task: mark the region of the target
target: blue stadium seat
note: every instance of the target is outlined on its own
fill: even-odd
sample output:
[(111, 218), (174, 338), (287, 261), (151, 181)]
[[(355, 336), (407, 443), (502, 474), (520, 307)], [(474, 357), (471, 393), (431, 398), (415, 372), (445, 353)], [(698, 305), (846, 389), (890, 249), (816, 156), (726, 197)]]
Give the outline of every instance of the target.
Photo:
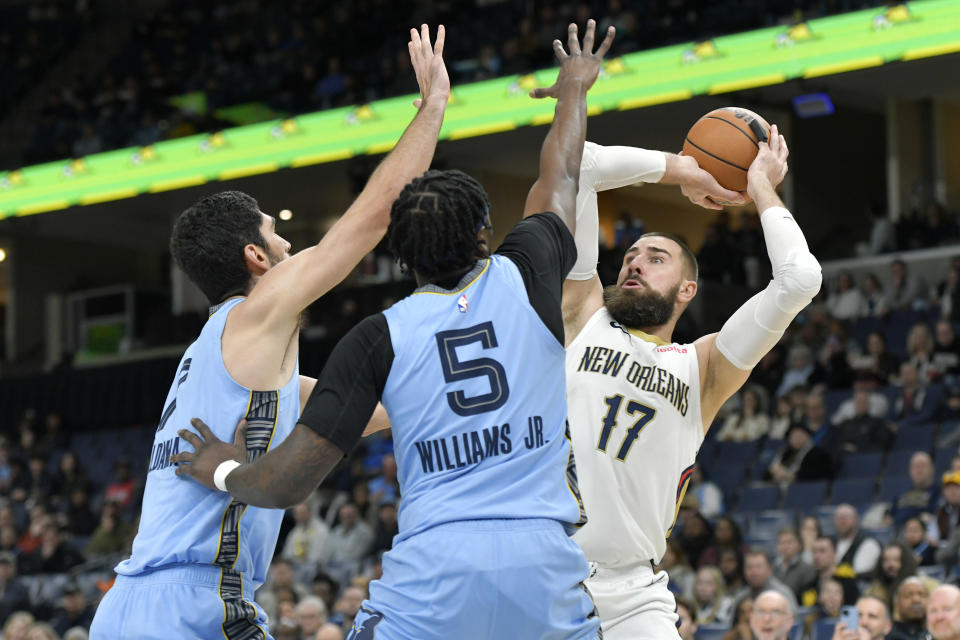
[(831, 502), (833, 504), (840, 504), (844, 503), (855, 504), (870, 502), (873, 496), (875, 482), (871, 479), (848, 478), (838, 480), (833, 483)]
[(799, 482), (792, 484), (787, 488), (783, 504), (783, 508), (806, 510), (822, 504), (826, 501), (827, 489), (827, 481), (816, 481), (814, 482)]
[[(943, 473), (949, 469), (953, 458), (957, 453), (956, 448), (952, 448), (948, 449), (938, 449), (935, 454), (935, 466), (938, 475)], [(944, 431), (948, 426), (944, 425)]]
[(911, 452), (920, 451), (926, 451), (928, 452), (933, 451), (937, 425), (935, 424), (923, 424), (925, 425), (905, 426), (901, 426), (895, 438), (892, 449), (896, 451), (906, 450)]
[(880, 474), (882, 467), (882, 454), (878, 452), (868, 452), (845, 455), (842, 461), (842, 465), (838, 478), (873, 478)]
[(908, 490), (912, 485), (909, 476), (903, 475), (902, 476), (890, 475), (882, 478), (880, 484), (876, 498), (880, 502), (892, 502), (902, 493)]
[(852, 397), (852, 391), (848, 390), (829, 390), (824, 394), (824, 398), (826, 409), (826, 414), (828, 418), (832, 417), (844, 400)]
[(779, 500), (779, 487), (768, 485), (757, 485), (745, 487), (741, 492), (738, 505), (738, 511), (753, 513), (759, 511), (775, 509)]
[(715, 624), (713, 625), (700, 625), (695, 635), (695, 640), (720, 640), (729, 630), (729, 625)]
[(883, 476), (899, 476), (908, 474), (909, 468), (909, 461), (916, 450), (908, 449), (892, 450), (887, 458)]
[(940, 582), (944, 582), (946, 576), (946, 572), (944, 567), (940, 565), (935, 565), (933, 566), (925, 566), (917, 568), (918, 574), (931, 578)]
[(828, 619), (821, 619), (816, 621), (811, 632), (811, 636), (810, 640), (830, 640), (833, 635), (835, 627), (837, 623), (837, 619), (830, 618)]
[(722, 442), (718, 444), (716, 452), (716, 459), (726, 464), (735, 462), (744, 463), (752, 462), (755, 458), (760, 444), (754, 440), (749, 442)]
[(893, 527), (869, 528), (867, 527), (863, 528), (863, 532), (866, 536), (875, 538), (881, 545), (885, 545), (893, 541), (896, 536)]
[(745, 472), (743, 465), (731, 465), (717, 466), (712, 469), (708, 475), (709, 479), (717, 485), (728, 500), (732, 499), (736, 494), (738, 489), (743, 483)]
[(775, 509), (760, 512), (752, 516), (748, 532), (751, 537), (770, 539), (775, 539), (781, 529), (795, 527), (795, 520), (793, 512), (783, 509)]

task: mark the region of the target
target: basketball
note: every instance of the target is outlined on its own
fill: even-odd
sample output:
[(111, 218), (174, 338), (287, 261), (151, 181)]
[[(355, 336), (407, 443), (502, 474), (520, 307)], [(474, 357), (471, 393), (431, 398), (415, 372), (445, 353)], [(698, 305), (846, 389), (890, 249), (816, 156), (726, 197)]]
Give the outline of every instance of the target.
[(764, 119), (754, 112), (738, 107), (724, 107), (712, 111), (701, 117), (690, 129), (683, 144), (683, 154), (693, 156), (700, 166), (714, 176), (722, 187), (735, 191), (745, 191), (747, 186), (747, 172), (758, 151), (758, 141), (767, 141), (770, 127)]

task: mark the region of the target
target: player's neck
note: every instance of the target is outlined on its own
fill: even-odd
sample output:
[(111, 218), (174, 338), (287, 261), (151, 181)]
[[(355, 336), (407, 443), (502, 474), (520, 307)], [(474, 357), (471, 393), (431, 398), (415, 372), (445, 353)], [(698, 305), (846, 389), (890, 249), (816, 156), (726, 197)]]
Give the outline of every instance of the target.
[[(661, 342), (665, 344), (672, 344), (672, 334), (676, 323), (676, 319), (672, 319), (666, 323), (658, 326), (642, 327), (624, 327), (630, 332), (644, 334), (655, 341)], [(639, 336), (643, 339), (644, 335)]]
[(463, 269), (429, 278), (425, 278), (418, 273), (414, 272), (415, 279), (417, 283), (418, 288), (428, 285), (434, 285), (441, 288), (448, 289), (454, 289), (463, 277), (476, 266), (475, 263)]

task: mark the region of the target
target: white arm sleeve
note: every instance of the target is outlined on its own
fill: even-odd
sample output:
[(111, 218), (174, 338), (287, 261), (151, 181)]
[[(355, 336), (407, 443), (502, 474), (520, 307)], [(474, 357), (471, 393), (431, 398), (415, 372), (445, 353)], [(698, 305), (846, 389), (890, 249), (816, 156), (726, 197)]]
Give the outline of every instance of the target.
[(662, 152), (630, 147), (616, 146), (605, 147), (586, 141), (583, 152), (576, 205), (577, 219), (575, 238), (579, 258), (566, 278), (576, 280), (588, 280), (595, 275), (598, 258), (599, 225), (597, 199), (597, 192), (640, 182), (658, 182), (666, 170), (666, 157)]
[(775, 346), (794, 317), (811, 302), (820, 289), (822, 278), (820, 264), (810, 252), (802, 232), (790, 212), (781, 207), (772, 207), (761, 213), (761, 222), (774, 277), (766, 289), (755, 295), (731, 316), (716, 337), (716, 347), (735, 367), (749, 371)]

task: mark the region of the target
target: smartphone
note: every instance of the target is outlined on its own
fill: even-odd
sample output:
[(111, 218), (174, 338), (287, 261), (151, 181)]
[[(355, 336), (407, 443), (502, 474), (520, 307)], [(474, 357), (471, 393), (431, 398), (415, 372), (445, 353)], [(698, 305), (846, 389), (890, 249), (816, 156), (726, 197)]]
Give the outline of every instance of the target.
[(859, 628), (859, 615), (855, 606), (842, 606), (839, 621), (846, 625), (847, 629), (856, 630)]

